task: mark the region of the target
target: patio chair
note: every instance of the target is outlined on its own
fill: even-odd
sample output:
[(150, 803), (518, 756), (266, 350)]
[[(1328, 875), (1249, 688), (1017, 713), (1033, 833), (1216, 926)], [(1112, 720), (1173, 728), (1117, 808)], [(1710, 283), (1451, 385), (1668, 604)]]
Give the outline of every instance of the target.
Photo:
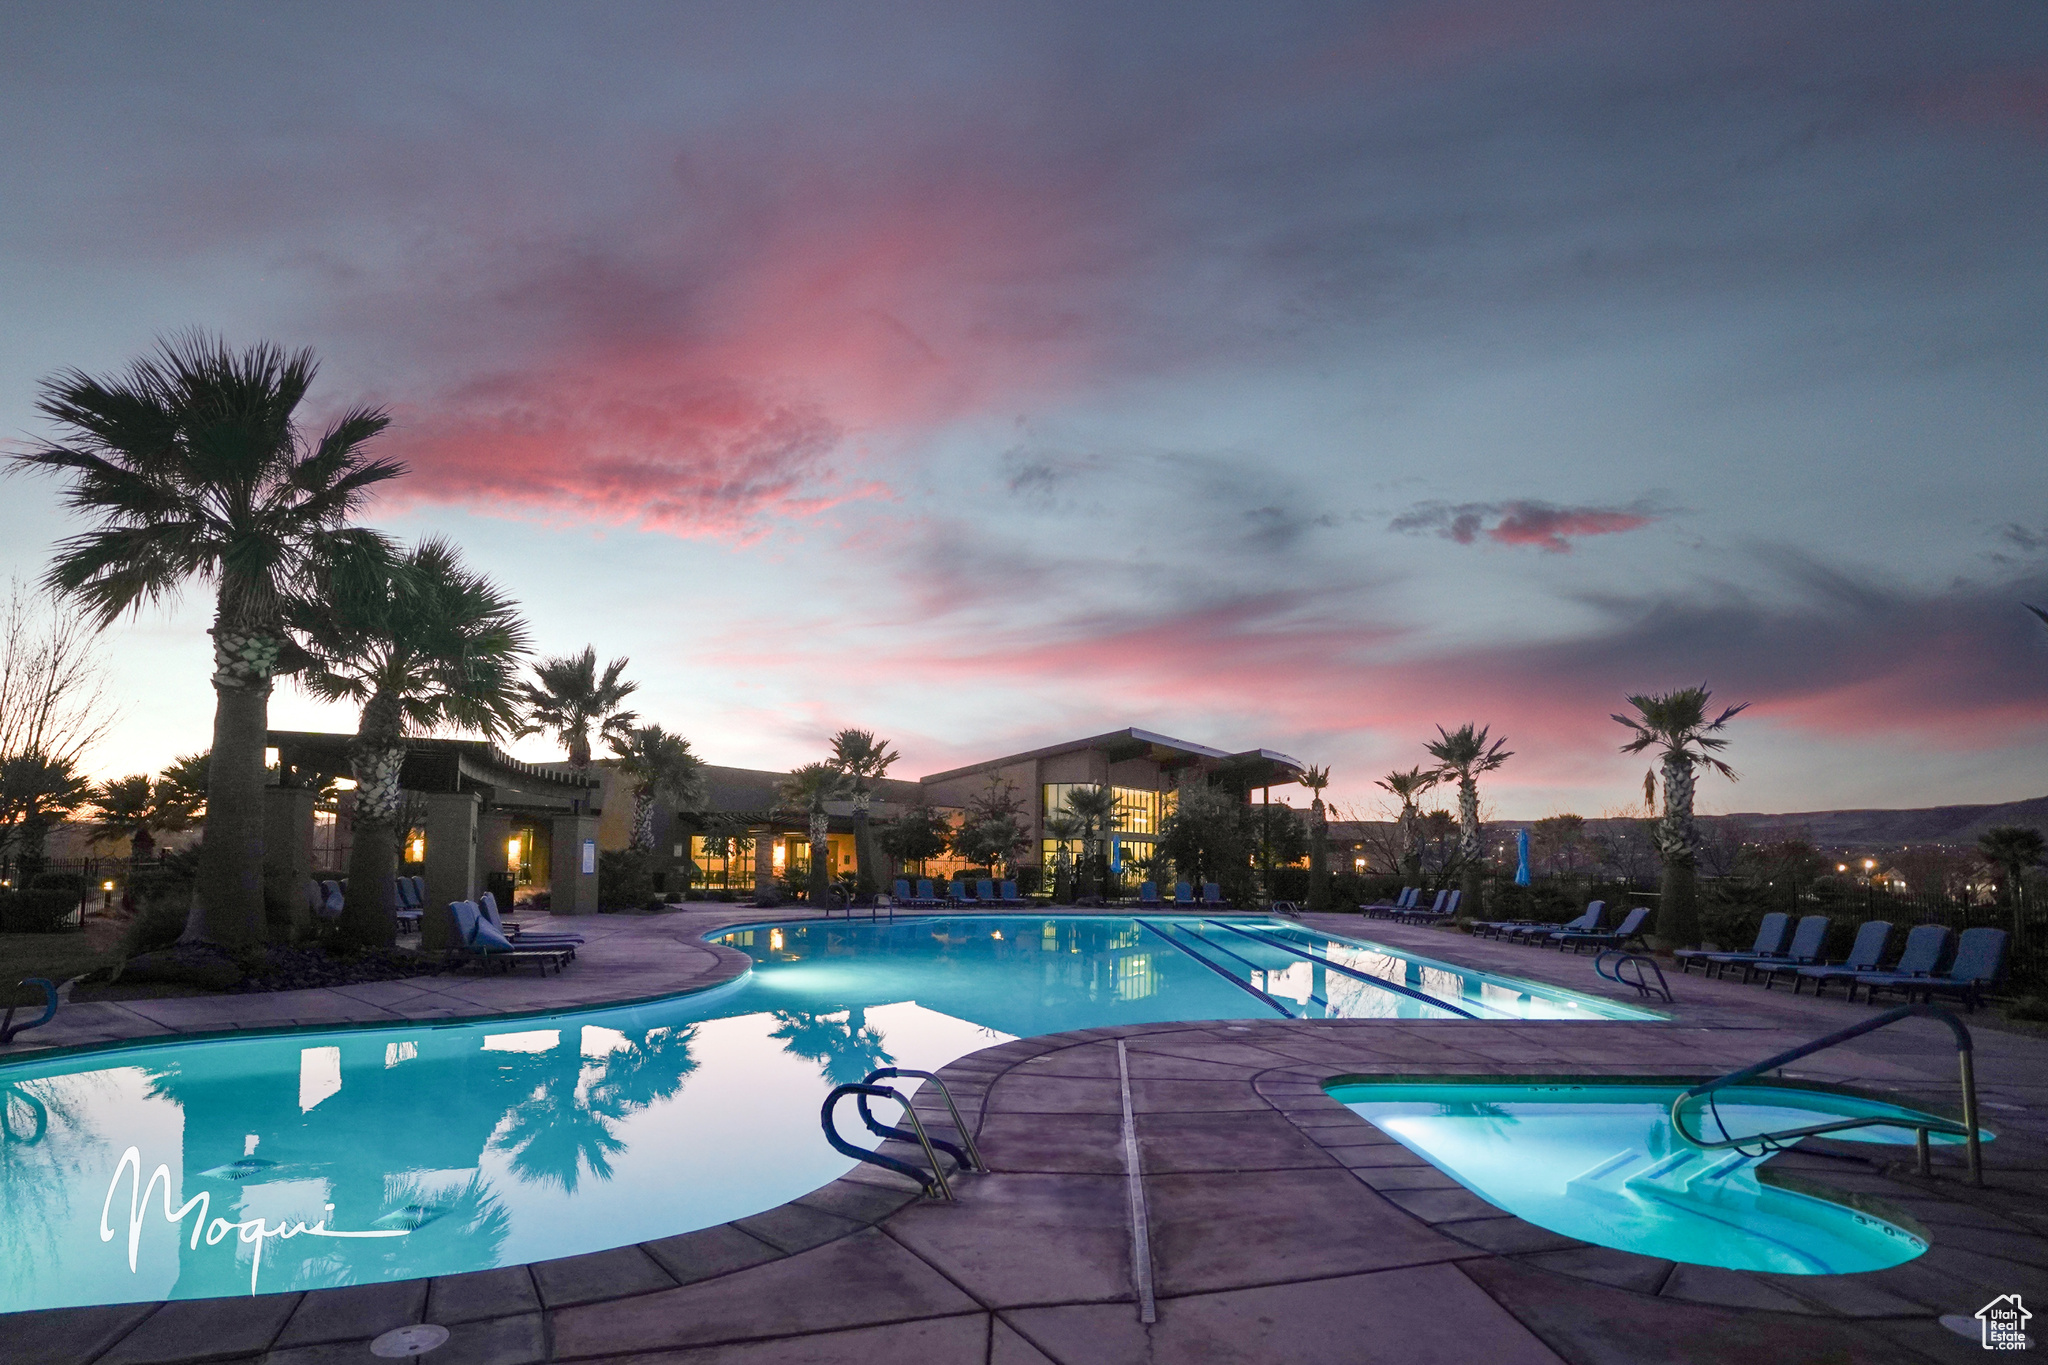
[(324, 883), (309, 879), (307, 883), (308, 911), (317, 918), (329, 921), (336, 919), (342, 911), (343, 901), (338, 889), (332, 882)]
[(977, 901), (986, 904), (994, 904), (997, 900), (995, 881), (990, 879), (978, 879), (975, 884)]
[(326, 918), (333, 919), (340, 915), (346, 899), (346, 881), (326, 880), (320, 883), (324, 903), (327, 908), (324, 913)]
[(1771, 967), (1764, 976), (1767, 991), (1781, 975), (1789, 975), (1796, 995), (1804, 981), (1813, 980), (1818, 997), (1829, 980), (1851, 978), (1864, 973), (1878, 970), (1888, 947), (1893, 925), (1884, 921), (1865, 921), (1858, 929), (1848, 954), (1842, 962), (1837, 964), (1793, 967)]
[(954, 904), (975, 904), (975, 898), (967, 894), (967, 890), (964, 880), (956, 878), (950, 880), (948, 884), (948, 899)]
[(1790, 929), (1790, 916), (1785, 912), (1771, 912), (1764, 915), (1751, 948), (1746, 954), (1707, 949), (1678, 949), (1673, 956), (1687, 975), (1695, 962), (1701, 963), (1704, 973), (1711, 973), (1713, 961), (1723, 958), (1763, 958), (1781, 955)]
[(1496, 936), (1512, 941), (1526, 943), (1544, 940), (1554, 933), (1593, 933), (1599, 931), (1605, 909), (1605, 901), (1596, 900), (1589, 902), (1585, 910), (1571, 920), (1560, 925), (1553, 923), (1538, 923), (1504, 926)]
[(1717, 977), (1724, 976), (1731, 966), (1741, 966), (1743, 973), (1743, 983), (1748, 984), (1757, 972), (1788, 965), (1810, 966), (1820, 965), (1824, 956), (1826, 938), (1832, 927), (1832, 922), (1827, 915), (1810, 915), (1801, 918), (1796, 925), (1791, 943), (1785, 953), (1763, 958), (1755, 958), (1744, 955), (1719, 955), (1714, 959)]
[[(1943, 979), (1937, 974), (1957, 946), (1956, 934), (1944, 926), (1923, 923), (1909, 931), (1905, 946), (1898, 961), (1888, 970), (1869, 973), (1848, 980), (1850, 999), (1854, 1001), (1857, 985), (1872, 986), (1881, 989), (1898, 989), (1908, 984)], [(1984, 939), (1973, 940), (1973, 953), (1981, 953)], [(1954, 970), (1952, 965), (1947, 975), (1952, 979)], [(1875, 1000), (1874, 989), (1868, 998)], [(1963, 964), (1973, 968), (1975, 963)]]
[(484, 918), (503, 935), (517, 944), (563, 944), (572, 946), (586, 942), (583, 935), (567, 932), (527, 932), (516, 922), (503, 919), (492, 892), (483, 892), (476, 901)]
[(558, 973), (574, 955), (573, 946), (568, 944), (528, 947), (515, 945), (484, 917), (477, 901), (450, 902), (445, 912), (453, 918), (454, 937), (461, 946), (451, 951), (487, 968), (494, 964), (503, 964), (507, 970), (529, 962), (540, 967), (544, 976), (551, 965)]
[(1611, 932), (1586, 932), (1562, 931), (1551, 934), (1546, 941), (1561, 949), (1570, 945), (1576, 956), (1589, 946), (1607, 949), (1619, 949), (1641, 939), (1651, 912), (1649, 907), (1633, 907), (1618, 927)]
[(917, 883), (917, 892), (916, 897), (910, 904), (922, 907), (930, 907), (938, 904), (932, 879), (919, 879)]
[(423, 906), (417, 903), (413, 879), (407, 875), (392, 880), (387, 898), (393, 905), (393, 915), (399, 925), (401, 932), (416, 932), (423, 917)]
[(999, 903), (1007, 905), (1019, 905), (1027, 903), (1019, 896), (1016, 882), (1013, 880), (1005, 880), (1000, 883), (1000, 892)]
[(1917, 992), (1931, 1003), (1935, 992), (1960, 994), (1971, 1013), (1982, 1003), (1982, 992), (2002, 982), (2007, 970), (2010, 941), (2007, 931), (1989, 926), (1965, 929), (1957, 938), (1954, 960), (1946, 972), (1923, 977), (1903, 978), (1896, 982), (1887, 982), (1868, 977), (1851, 983), (1852, 994), (1856, 984), (1864, 984), (1868, 998), (1874, 999), (1877, 989), (1902, 989), (1910, 1001)]
[(1207, 907), (1214, 908), (1224, 908), (1227, 904), (1221, 892), (1220, 884), (1211, 882), (1204, 882), (1202, 890), (1202, 904)]
[(1429, 910), (1413, 909), (1395, 912), (1392, 918), (1412, 922), (1435, 923), (1454, 917), (1462, 900), (1462, 890), (1454, 888), (1441, 894)]
[(1142, 882), (1138, 890), (1138, 904), (1143, 905), (1159, 905), (1160, 901), (1156, 881), (1147, 880)]
[(1448, 889), (1438, 891), (1430, 907), (1426, 909), (1420, 908), (1419, 901), (1412, 901), (1409, 906), (1396, 908), (1386, 913), (1384, 917), (1392, 919), (1403, 919), (1413, 917), (1434, 917), (1442, 914), (1445, 907), (1449, 901), (1450, 893)]
[(1189, 883), (1184, 882), (1176, 882), (1174, 892), (1174, 904), (1178, 906), (1190, 906), (1194, 904), (1193, 890)]
[(1421, 887), (1403, 887), (1392, 902), (1383, 901), (1359, 905), (1360, 911), (1370, 917), (1383, 918), (1391, 911), (1410, 908), (1415, 905), (1421, 892)]
[(898, 878), (893, 881), (894, 900), (898, 903), (908, 905), (914, 903), (910, 887), (910, 882), (906, 879)]

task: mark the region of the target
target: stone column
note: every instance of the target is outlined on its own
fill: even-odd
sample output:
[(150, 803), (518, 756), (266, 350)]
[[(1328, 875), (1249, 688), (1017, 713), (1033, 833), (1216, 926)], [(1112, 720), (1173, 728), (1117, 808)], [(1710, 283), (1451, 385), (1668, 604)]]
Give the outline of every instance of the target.
[(597, 873), (597, 844), (599, 817), (587, 814), (565, 814), (553, 818), (551, 849), (551, 913), (558, 915), (595, 914), (599, 908), (599, 881)]
[(451, 902), (474, 900), (477, 892), (476, 853), (479, 795), (474, 792), (425, 794), (425, 841), (426, 910), (422, 922), (422, 946), (431, 950), (457, 946), (450, 941), (453, 925), (445, 910)]
[(753, 829), (755, 868), (755, 899), (757, 904), (772, 905), (778, 901), (778, 895), (773, 864), (774, 831), (771, 827)]

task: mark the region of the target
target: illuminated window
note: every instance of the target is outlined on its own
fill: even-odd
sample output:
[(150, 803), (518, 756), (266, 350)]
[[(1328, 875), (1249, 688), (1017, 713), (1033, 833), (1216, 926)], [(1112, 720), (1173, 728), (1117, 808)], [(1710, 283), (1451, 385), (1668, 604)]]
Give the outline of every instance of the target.
[(405, 844), (405, 858), (408, 863), (425, 863), (426, 840), (423, 830), (415, 828), (409, 832)]
[(515, 836), (507, 840), (507, 869), (516, 873), (521, 866), (523, 841), (519, 837)]
[[(1117, 808), (1111, 831), (1118, 834), (1155, 835), (1161, 832), (1165, 820), (1172, 815), (1178, 795), (1172, 791), (1161, 792), (1123, 787), (1113, 787)], [(1042, 813), (1049, 815), (1059, 813), (1064, 807), (1068, 793), (1093, 784), (1056, 783), (1042, 785)]]

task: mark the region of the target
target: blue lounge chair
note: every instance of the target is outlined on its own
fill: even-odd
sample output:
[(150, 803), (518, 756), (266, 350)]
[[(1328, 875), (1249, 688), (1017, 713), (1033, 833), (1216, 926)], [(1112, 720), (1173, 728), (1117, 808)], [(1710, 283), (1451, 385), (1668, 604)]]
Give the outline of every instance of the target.
[(1005, 880), (1000, 883), (1000, 903), (1008, 905), (1017, 905), (1025, 903), (1024, 899), (1019, 896), (1016, 882), (1012, 880)]
[(969, 895), (964, 880), (956, 878), (950, 880), (948, 884), (948, 899), (955, 904), (975, 904), (975, 898)]
[(1212, 882), (1204, 882), (1203, 887), (1202, 903), (1207, 907), (1216, 908), (1224, 907), (1226, 903), (1222, 895), (1220, 885)]
[(893, 892), (895, 901), (900, 904), (908, 905), (913, 903), (913, 899), (909, 880), (901, 878), (893, 879)]
[(995, 882), (991, 879), (980, 879), (975, 882), (977, 900), (982, 903), (995, 903), (997, 898)]
[(911, 903), (918, 906), (929, 907), (937, 904), (937, 899), (933, 881), (929, 879), (918, 879), (917, 884), (917, 893)]
[(1946, 972), (1922, 977), (1903, 978), (1896, 982), (1888, 982), (1869, 977), (1859, 979), (1873, 1000), (1877, 989), (1902, 989), (1909, 1000), (1917, 993), (1931, 1002), (1935, 992), (1961, 995), (1972, 1013), (1982, 1002), (1982, 993), (2000, 982), (2006, 974), (2010, 942), (2007, 930), (1989, 927), (1965, 929), (1957, 939), (1954, 960)]
[(1441, 913), (1449, 898), (1449, 889), (1437, 891), (1432, 905), (1426, 910), (1422, 910), (1416, 903), (1411, 902), (1410, 906), (1398, 908), (1387, 912), (1383, 917), (1388, 918), (1401, 918), (1411, 915), (1426, 915), (1433, 916)]
[(1789, 976), (1796, 995), (1804, 981), (1813, 980), (1818, 997), (1829, 980), (1851, 978), (1864, 973), (1878, 970), (1888, 948), (1893, 926), (1886, 921), (1867, 921), (1859, 927), (1848, 954), (1841, 963), (1828, 965), (1770, 968), (1765, 975), (1766, 990), (1770, 989), (1779, 976)]
[(1174, 892), (1174, 905), (1194, 905), (1193, 890), (1188, 882), (1176, 882)]
[(1590, 901), (1580, 915), (1562, 925), (1542, 924), (1510, 926), (1502, 930), (1498, 937), (1525, 943), (1548, 940), (1550, 935), (1560, 933), (1598, 933), (1605, 909), (1605, 901)]
[(1825, 915), (1811, 915), (1800, 918), (1796, 926), (1791, 943), (1785, 953), (1757, 959), (1746, 955), (1721, 955), (1713, 959), (1716, 976), (1724, 976), (1731, 966), (1741, 966), (1745, 985), (1751, 981), (1756, 973), (1779, 967), (1821, 965), (1824, 955), (1826, 938), (1832, 927), (1831, 919)]
[(1569, 945), (1576, 955), (1588, 947), (1620, 949), (1641, 938), (1651, 913), (1649, 907), (1633, 907), (1618, 927), (1610, 932), (1591, 932), (1561, 931), (1550, 934), (1545, 941), (1561, 949)]
[(583, 935), (567, 932), (546, 932), (536, 933), (524, 932), (519, 924), (502, 918), (492, 892), (483, 892), (476, 901), (482, 915), (498, 932), (518, 945), (540, 944), (555, 945), (570, 945), (573, 958), (573, 946), (586, 942)]
[(543, 976), (551, 965), (558, 973), (574, 956), (574, 945), (561, 944), (527, 947), (514, 944), (484, 917), (478, 903), (473, 901), (449, 902), (446, 913), (452, 917), (455, 938), (461, 947), (452, 950), (486, 967), (501, 964), (508, 969), (527, 962), (540, 966)]
[(1379, 918), (1384, 917), (1390, 912), (1414, 907), (1421, 893), (1422, 887), (1403, 887), (1392, 902), (1383, 901), (1359, 905), (1361, 912), (1371, 917)]
[(1413, 909), (1392, 912), (1392, 918), (1403, 920), (1434, 923), (1455, 916), (1462, 898), (1462, 889), (1451, 889), (1441, 894), (1429, 910)]
[[(1900, 989), (1911, 995), (1909, 987), (1933, 981), (1952, 980), (1957, 964), (1971, 971), (1978, 967), (1977, 961), (1962, 963), (1956, 935), (1944, 926), (1925, 924), (1911, 930), (1898, 962), (1889, 970), (1864, 974), (1848, 981), (1851, 1000), (1859, 984), (1871, 988), (1869, 998), (1874, 1001), (1876, 989)], [(1981, 936), (1972, 940), (1973, 958), (1980, 956), (1989, 942)], [(1959, 961), (1946, 972), (1941, 970), (1954, 950)]]
[(1138, 893), (1138, 901), (1140, 905), (1159, 905), (1160, 901), (1156, 881), (1147, 880), (1141, 883)]
[(1733, 953), (1721, 950), (1703, 949), (1678, 949), (1674, 955), (1684, 973), (1688, 973), (1695, 962), (1701, 964), (1704, 973), (1711, 973), (1713, 961), (1724, 959), (1764, 958), (1782, 955), (1790, 927), (1790, 916), (1785, 912), (1771, 912), (1764, 915), (1751, 948), (1747, 953)]

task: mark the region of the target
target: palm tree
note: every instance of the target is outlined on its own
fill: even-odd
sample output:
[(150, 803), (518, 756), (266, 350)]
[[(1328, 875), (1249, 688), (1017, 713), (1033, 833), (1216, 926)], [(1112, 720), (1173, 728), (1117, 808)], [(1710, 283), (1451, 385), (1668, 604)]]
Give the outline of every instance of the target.
[(45, 865), (45, 843), (51, 826), (89, 801), (94, 790), (88, 780), (76, 771), (71, 761), (33, 750), (0, 759), (0, 854), (12, 850), (23, 885)]
[(1417, 767), (1406, 771), (1394, 771), (1375, 783), (1395, 796), (1400, 800), (1399, 831), (1400, 873), (1404, 881), (1419, 881), (1421, 876), (1421, 852), (1422, 838), (1418, 798), (1441, 780), (1441, 772)]
[(1504, 750), (1505, 738), (1493, 741), (1489, 747), (1489, 728), (1467, 723), (1456, 732), (1447, 732), (1439, 725), (1440, 741), (1426, 742), (1425, 747), (1438, 761), (1437, 779), (1457, 778), (1459, 791), (1460, 833), (1458, 848), (1461, 872), (1460, 918), (1476, 917), (1483, 912), (1482, 854), (1477, 783), (1478, 776), (1498, 768), (1513, 754)]
[(95, 844), (110, 843), (125, 839), (131, 843), (131, 860), (145, 859), (153, 848), (155, 833), (187, 829), (192, 821), (192, 811), (188, 796), (166, 778), (153, 779), (147, 774), (135, 774), (105, 782), (93, 789), (89, 797), (97, 816), (91, 841)]
[(820, 762), (804, 765), (792, 771), (779, 788), (778, 797), (784, 809), (803, 813), (808, 817), (810, 858), (808, 897), (814, 909), (824, 905), (831, 879), (827, 803), (848, 798), (851, 791), (851, 781), (844, 772), (830, 763)]
[(520, 734), (550, 733), (566, 746), (569, 764), (579, 777), (586, 776), (592, 760), (592, 732), (616, 748), (624, 741), (638, 714), (621, 709), (625, 700), (639, 684), (621, 680), (629, 659), (623, 656), (611, 661), (599, 676), (594, 646), (587, 646), (581, 655), (547, 658), (534, 665), (535, 682), (521, 684), (521, 697), (531, 716)]
[(1080, 818), (1064, 810), (1047, 816), (1042, 823), (1044, 837), (1055, 842), (1055, 873), (1053, 889), (1053, 904), (1071, 904), (1073, 895), (1073, 881), (1070, 851), (1071, 844), (1083, 836), (1086, 826)]
[(311, 658), (300, 685), (319, 701), (356, 703), (360, 708), (358, 730), (348, 752), (355, 789), (346, 902), (336, 928), (343, 941), (366, 946), (390, 946), (397, 932), (394, 884), (400, 845), (406, 833), (401, 778), (410, 736), (450, 731), (479, 733), (494, 740), (520, 729), (516, 669), (527, 648), (527, 631), (515, 604), (485, 577), (466, 570), (455, 547), (432, 537), (401, 557), (360, 557), (323, 575), (319, 591), (292, 603), (287, 614)]
[(1112, 786), (1104, 785), (1075, 787), (1066, 794), (1066, 809), (1082, 824), (1081, 837), (1084, 845), (1081, 891), (1083, 895), (1101, 895), (1104, 889), (1097, 885), (1101, 856), (1100, 843), (1111, 834), (1118, 809), (1117, 797)]
[(1611, 717), (1634, 735), (1620, 750), (1633, 755), (1655, 747), (1659, 752), (1665, 808), (1653, 834), (1663, 865), (1655, 937), (1664, 949), (1691, 946), (1699, 941), (1696, 874), (1696, 858), (1700, 843), (1694, 816), (1695, 766), (1705, 766), (1734, 781), (1734, 770), (1713, 755), (1727, 746), (1728, 740), (1718, 732), (1749, 703), (1729, 707), (1710, 722), (1706, 716), (1711, 693), (1702, 685), (1665, 694), (1628, 696), (1635, 715), (1616, 713)]
[(2024, 891), (2023, 876), (2026, 869), (2039, 865), (2048, 844), (2041, 831), (2029, 827), (2003, 826), (1989, 829), (1979, 836), (1978, 844), (1980, 857), (2002, 870), (2006, 899), (2017, 916)]
[(274, 673), (296, 661), (283, 620), (285, 601), (312, 584), (321, 565), (382, 544), (375, 533), (346, 525), (376, 485), (402, 474), (402, 464), (365, 458), (364, 448), (390, 421), (381, 410), (353, 407), (309, 444), (294, 417), (318, 369), (313, 354), (263, 344), (236, 355), (221, 341), (196, 332), (169, 339), (119, 377), (97, 378), (69, 369), (43, 382), (37, 407), (70, 437), (14, 456), (18, 464), (68, 473), (66, 503), (98, 521), (92, 529), (62, 541), (44, 582), (71, 597), (102, 627), (145, 604), (166, 602), (190, 579), (206, 583), (217, 593), (213, 635), (216, 711), (207, 786), (206, 833), (187, 938), (248, 945), (263, 938), (263, 799), (268, 700)]
[(1309, 901), (1311, 909), (1321, 911), (1329, 910), (1330, 892), (1330, 878), (1327, 816), (1322, 794), (1330, 782), (1330, 768), (1310, 766), (1300, 780), (1312, 793), (1310, 828), (1310, 882)]
[(832, 739), (832, 763), (851, 778), (857, 880), (855, 893), (863, 898), (873, 895), (880, 885), (874, 871), (879, 863), (869, 824), (869, 810), (872, 797), (871, 780), (880, 780), (900, 757), (887, 739), (879, 739), (870, 731), (849, 728), (840, 731)]
[(654, 811), (658, 800), (667, 799), (676, 809), (690, 809), (702, 803), (705, 793), (702, 758), (692, 752), (687, 738), (670, 734), (657, 724), (629, 730), (622, 745), (614, 741), (621, 774), (637, 782), (631, 848), (642, 853), (651, 853), (654, 846)]

